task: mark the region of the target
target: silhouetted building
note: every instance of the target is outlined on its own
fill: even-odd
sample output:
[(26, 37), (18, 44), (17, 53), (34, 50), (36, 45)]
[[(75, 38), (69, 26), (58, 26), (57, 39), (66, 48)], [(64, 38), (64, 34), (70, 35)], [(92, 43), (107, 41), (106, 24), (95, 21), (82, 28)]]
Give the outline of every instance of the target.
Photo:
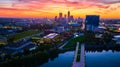
[(85, 21), (86, 30), (89, 30), (94, 31), (96, 27), (97, 28), (99, 25), (99, 15), (87, 15)]
[(67, 18), (65, 13), (64, 18), (64, 19), (67, 23)]
[(66, 19), (66, 13), (64, 16), (64, 19)]
[(65, 27), (67, 26), (67, 19), (65, 14), (64, 17), (62, 20), (61, 25)]
[(63, 18), (62, 17), (62, 13), (59, 13), (59, 23), (61, 23)]
[(62, 13), (59, 13), (59, 19), (62, 19)]
[(69, 20), (73, 22), (74, 20), (73, 15), (72, 17), (71, 15)]
[(56, 23), (58, 20), (56, 15), (55, 18)]
[(70, 22), (70, 11), (68, 11), (68, 22)]

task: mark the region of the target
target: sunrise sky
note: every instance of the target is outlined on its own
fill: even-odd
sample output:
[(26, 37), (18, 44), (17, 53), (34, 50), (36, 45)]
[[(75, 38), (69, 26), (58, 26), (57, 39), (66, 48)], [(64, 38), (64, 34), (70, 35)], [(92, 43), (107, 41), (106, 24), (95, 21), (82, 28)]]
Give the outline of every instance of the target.
[(87, 15), (89, 14), (89, 15), (93, 14), (100, 15), (102, 19), (103, 18), (120, 18), (120, 0), (0, 0), (0, 17), (53, 17), (57, 15), (58, 15), (59, 12), (62, 12), (63, 14), (67, 14), (68, 11), (71, 11), (71, 14), (75, 17), (79, 17), (83, 18)]

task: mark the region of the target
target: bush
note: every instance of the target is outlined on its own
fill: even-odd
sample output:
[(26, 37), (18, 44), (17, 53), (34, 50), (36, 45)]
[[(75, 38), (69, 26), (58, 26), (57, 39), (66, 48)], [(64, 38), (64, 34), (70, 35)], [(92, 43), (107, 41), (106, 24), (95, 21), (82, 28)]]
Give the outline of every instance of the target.
[(79, 49), (78, 52), (79, 55), (81, 53)]
[(78, 53), (77, 57), (76, 62), (80, 62), (80, 55)]

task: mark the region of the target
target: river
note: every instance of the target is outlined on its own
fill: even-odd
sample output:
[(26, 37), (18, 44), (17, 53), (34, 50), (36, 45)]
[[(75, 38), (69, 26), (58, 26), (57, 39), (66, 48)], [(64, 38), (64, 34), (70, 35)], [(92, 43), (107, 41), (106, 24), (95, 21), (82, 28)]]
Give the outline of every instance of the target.
[(119, 61), (120, 57), (120, 52), (114, 51), (114, 52), (110, 50), (108, 51), (103, 50), (102, 52), (96, 52), (98, 51), (94, 52), (86, 52), (86, 67), (120, 67), (120, 59)]
[(57, 58), (53, 59), (55, 60), (50, 60), (46, 63), (43, 63), (45, 64), (38, 66), (41, 67), (71, 67), (73, 61), (74, 55), (74, 51), (68, 51), (64, 53), (60, 53)]

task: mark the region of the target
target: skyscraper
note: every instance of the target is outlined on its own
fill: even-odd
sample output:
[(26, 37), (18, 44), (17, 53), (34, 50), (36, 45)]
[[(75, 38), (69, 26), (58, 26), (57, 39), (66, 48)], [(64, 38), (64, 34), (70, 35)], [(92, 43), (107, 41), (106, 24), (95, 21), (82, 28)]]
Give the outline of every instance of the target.
[(65, 13), (64, 18), (63, 24), (66, 25), (67, 20), (66, 15)]
[(70, 16), (70, 11), (68, 11), (68, 19)]
[(67, 18), (66, 17), (66, 13), (64, 16), (64, 17), (65, 22)]
[(55, 21), (57, 21), (58, 20), (56, 15), (55, 17)]
[(62, 19), (62, 13), (59, 13), (59, 19)]
[(66, 14), (65, 13), (64, 18), (66, 18)]
[(59, 23), (61, 23), (63, 18), (62, 17), (62, 13), (59, 13)]
[(70, 22), (70, 11), (68, 11), (68, 22)]
[(69, 19), (70, 21), (74, 21), (74, 19), (72, 15), (71, 15)]
[(95, 31), (93, 30), (98, 27), (99, 23), (99, 15), (86, 15), (85, 24), (86, 31), (87, 30)]

